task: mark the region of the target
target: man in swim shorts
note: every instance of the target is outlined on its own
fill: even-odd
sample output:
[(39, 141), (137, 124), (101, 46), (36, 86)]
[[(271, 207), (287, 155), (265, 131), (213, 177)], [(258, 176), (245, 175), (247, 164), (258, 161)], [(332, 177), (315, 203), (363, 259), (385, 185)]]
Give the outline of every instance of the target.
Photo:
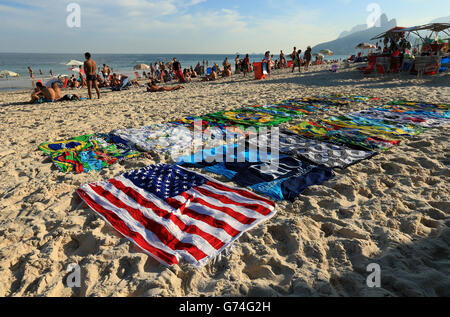
[(89, 99), (92, 99), (92, 85), (94, 85), (94, 87), (97, 93), (98, 99), (100, 99), (100, 91), (98, 86), (97, 77), (97, 66), (96, 62), (92, 59), (91, 58), (91, 54), (87, 52), (85, 55), (86, 60), (84, 63), (84, 71), (85, 71), (88, 88)]

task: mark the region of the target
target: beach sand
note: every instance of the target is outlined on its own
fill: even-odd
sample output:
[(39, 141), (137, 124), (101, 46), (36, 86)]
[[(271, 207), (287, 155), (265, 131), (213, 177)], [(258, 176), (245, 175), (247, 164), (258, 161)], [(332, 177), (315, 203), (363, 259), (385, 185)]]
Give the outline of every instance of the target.
[[(182, 264), (171, 269), (164, 267), (122, 238), (79, 199), (75, 192), (80, 185), (115, 177), (121, 173), (155, 163), (165, 162), (162, 158), (128, 160), (100, 172), (78, 175), (60, 173), (37, 148), (40, 143), (96, 132), (108, 132), (118, 128), (136, 127), (209, 112), (280, 101), (284, 99), (330, 93), (357, 94), (383, 98), (379, 103), (400, 99), (450, 103), (450, 75), (418, 79), (414, 77), (363, 77), (353, 69), (330, 73), (328, 67), (315, 67), (305, 74), (276, 73), (270, 80), (254, 81), (239, 76), (210, 83), (197, 82), (185, 85), (186, 89), (168, 93), (145, 93), (143, 88), (134, 88), (129, 91), (104, 93), (101, 100), (34, 105), (26, 105), (30, 92), (4, 92), (0, 94), (0, 127), (2, 137), (0, 155), (0, 296), (315, 296), (450, 296), (450, 169), (449, 128), (434, 129), (406, 141), (400, 146), (344, 170), (336, 170), (336, 177), (320, 186), (311, 187), (294, 203), (279, 203), (275, 217), (242, 236), (235, 244), (230, 254), (221, 256), (201, 270)], [(72, 262), (81, 266), (81, 287), (72, 289), (65, 286), (67, 268)], [(371, 262), (381, 265), (381, 288), (369, 288), (366, 283), (367, 267)], [(369, 104), (356, 104), (350, 108), (333, 109), (330, 114), (345, 113), (358, 109), (369, 108)]]

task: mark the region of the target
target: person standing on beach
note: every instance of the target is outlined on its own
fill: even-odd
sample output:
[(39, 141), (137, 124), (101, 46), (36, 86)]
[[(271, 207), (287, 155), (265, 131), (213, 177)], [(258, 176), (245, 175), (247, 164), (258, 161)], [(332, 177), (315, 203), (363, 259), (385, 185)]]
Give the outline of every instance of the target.
[(96, 62), (92, 59), (91, 58), (91, 54), (87, 52), (85, 55), (86, 60), (84, 63), (84, 71), (86, 75), (88, 90), (89, 98), (92, 99), (92, 86), (93, 84), (97, 93), (98, 99), (100, 99), (100, 91), (98, 86), (97, 77), (97, 67)]
[(292, 74), (295, 70), (296, 66), (300, 67), (299, 68), (299, 72), (301, 72), (301, 63), (300, 58), (301, 50), (297, 51), (296, 47), (294, 47), (294, 50), (292, 54), (291, 53), (291, 58), (293, 62)]
[(304, 55), (305, 63), (305, 69), (307, 72), (312, 58), (312, 50), (310, 46), (308, 46), (307, 50), (306, 50)]
[(235, 74), (239, 74), (240, 72), (240, 55), (237, 55), (235, 59)]
[(246, 56), (243, 62), (243, 69), (244, 77), (246, 77), (246, 74), (250, 72), (250, 61), (249, 54), (246, 54)]
[(185, 83), (185, 79), (182, 70), (181, 64), (175, 57), (173, 60), (173, 69), (178, 78), (180, 83)]

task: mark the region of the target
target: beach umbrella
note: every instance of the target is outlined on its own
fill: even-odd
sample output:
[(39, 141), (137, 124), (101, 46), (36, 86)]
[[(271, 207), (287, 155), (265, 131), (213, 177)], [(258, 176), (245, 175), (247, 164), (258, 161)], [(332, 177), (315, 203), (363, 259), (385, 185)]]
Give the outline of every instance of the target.
[(139, 64), (141, 65), (136, 65), (134, 68), (134, 70), (145, 70), (150, 69), (150, 66), (145, 64)]
[(335, 55), (333, 54), (335, 53), (328, 49), (324, 49), (326, 50), (321, 50), (320, 53), (324, 55), (331, 56)]
[(324, 57), (325, 56), (319, 53), (314, 53), (316, 54), (311, 55), (315, 57), (320, 57), (322, 60)]
[(8, 70), (4, 70), (0, 72), (0, 77), (19, 77), (19, 74), (16, 73)]
[(356, 46), (356, 49), (375, 49), (377, 48), (376, 45), (368, 43), (361, 43)]
[(84, 64), (85, 63), (76, 60), (72, 60), (70, 61), (65, 65), (70, 66), (83, 66)]

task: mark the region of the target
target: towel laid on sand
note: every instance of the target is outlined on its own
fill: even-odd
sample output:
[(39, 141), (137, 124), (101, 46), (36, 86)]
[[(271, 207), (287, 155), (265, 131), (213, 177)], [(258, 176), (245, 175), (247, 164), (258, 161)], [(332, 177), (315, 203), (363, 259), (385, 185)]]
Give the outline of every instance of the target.
[(223, 132), (219, 129), (215, 130), (214, 133), (202, 133), (198, 138), (193, 131), (185, 126), (181, 125), (167, 123), (165, 124), (157, 124), (136, 129), (126, 129), (116, 130), (111, 133), (120, 137), (133, 145), (140, 150), (147, 152), (155, 152), (165, 155), (169, 155), (173, 158), (194, 153), (203, 148), (211, 148), (219, 146), (226, 142)]
[(402, 106), (412, 109), (417, 109), (427, 111), (450, 111), (450, 104), (434, 103), (419, 102), (413, 101), (394, 101), (389, 103), (389, 105), (393, 105)]
[(162, 264), (169, 266), (178, 264), (182, 259), (197, 267), (202, 267), (226, 249), (244, 233), (275, 215), (275, 203), (246, 190), (228, 186), (200, 174), (192, 172), (177, 166), (161, 164), (149, 166), (143, 169), (130, 172), (109, 180), (81, 186), (77, 193), (87, 204), (120, 233)]
[(266, 113), (246, 109), (236, 110), (226, 111), (209, 114), (204, 116), (205, 118), (217, 123), (221, 124), (234, 125), (253, 126), (257, 127), (268, 126), (277, 126), (285, 122), (291, 121), (293, 119), (288, 117), (283, 116), (273, 115)]
[(46, 143), (40, 146), (44, 153), (50, 156), (52, 161), (59, 170), (65, 173), (71, 172), (80, 173), (85, 173), (93, 171), (98, 171), (107, 167), (119, 161), (138, 157), (144, 154), (131, 146), (125, 141), (111, 134), (95, 134), (78, 137), (67, 141), (52, 143)]
[(410, 124), (403, 124), (393, 121), (382, 120), (356, 116), (346, 115), (347, 116), (331, 117), (321, 121), (327, 124), (338, 127), (362, 130), (363, 131), (367, 131), (370, 135), (386, 134), (401, 138), (402, 137), (414, 136), (425, 132), (427, 130), (421, 126)]
[[(186, 167), (202, 168), (209, 172), (224, 176), (241, 186), (248, 187), (260, 193), (279, 201), (286, 200), (293, 201), (310, 186), (318, 185), (326, 181), (332, 177), (333, 173), (331, 169), (326, 167), (320, 166), (288, 156), (284, 155), (277, 157), (270, 153), (263, 159), (255, 154), (260, 153), (251, 153), (251, 150), (247, 149), (242, 152), (234, 156), (234, 160), (232, 159), (233, 155), (228, 155), (226, 159), (220, 162), (213, 161), (216, 156), (212, 159), (208, 159), (208, 156), (203, 153), (203, 161), (201, 162), (192, 158), (179, 163)], [(242, 160), (238, 160), (238, 158), (246, 158)]]
[(382, 111), (375, 109), (370, 109), (357, 112), (350, 114), (353, 116), (363, 117), (381, 120), (386, 120), (398, 122), (404, 124), (412, 124), (424, 127), (425, 128), (435, 128), (444, 126), (450, 123), (450, 119), (442, 118), (432, 118), (424, 116), (416, 115), (412, 115), (386, 111)]
[[(279, 152), (281, 153), (299, 156), (316, 164), (325, 166), (331, 168), (344, 168), (374, 156), (377, 152), (352, 149), (346, 146), (329, 143), (304, 137), (290, 133), (286, 130), (281, 132), (279, 135)], [(256, 147), (261, 140), (263, 144), (271, 144), (271, 138), (267, 136), (261, 136), (258, 140), (252, 140), (248, 143), (253, 143)]]
[(356, 129), (342, 128), (337, 127), (310, 121), (303, 121), (296, 125), (288, 127), (287, 130), (291, 132), (311, 138), (322, 140), (322, 141), (359, 147), (371, 151), (386, 150), (396, 145), (400, 144), (401, 140), (381, 133), (372, 135), (366, 131)]

